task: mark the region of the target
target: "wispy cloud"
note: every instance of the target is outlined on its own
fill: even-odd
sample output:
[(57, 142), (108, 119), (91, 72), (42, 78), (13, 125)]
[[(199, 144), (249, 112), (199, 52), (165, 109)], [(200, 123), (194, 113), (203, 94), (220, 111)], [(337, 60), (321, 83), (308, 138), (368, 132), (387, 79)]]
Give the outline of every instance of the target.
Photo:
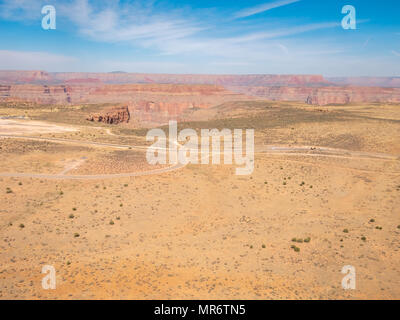
[[(11, 51), (15, 48), (7, 48), (7, 42), (3, 42), (1, 48), (10, 50), (0, 51), (0, 69), (40, 69), (56, 71), (71, 70), (107, 71), (116, 70), (148, 72), (257, 73), (319, 73), (336, 74), (368, 69), (378, 74), (384, 70), (394, 72), (400, 68), (396, 63), (400, 52), (393, 50), (387, 61), (374, 61), (375, 65), (358, 54), (357, 50), (365, 53), (362, 47), (349, 45), (349, 33), (342, 32), (340, 21), (326, 22), (316, 19), (311, 20), (291, 15), (283, 19), (276, 20), (254, 19), (232, 20), (232, 14), (227, 14), (226, 8), (210, 8), (178, 7), (172, 2), (167, 1), (143, 0), (123, 1), (119, 0), (51, 0), (57, 11), (57, 31), (52, 34), (61, 36), (70, 35), (68, 45), (77, 46), (80, 56), (76, 58), (32, 50), (29, 43), (21, 44), (18, 48), (24, 47), (27, 51)], [(41, 6), (49, 2), (42, 0), (0, 0), (0, 17), (5, 20), (19, 20), (40, 26)], [(236, 12), (236, 18), (246, 18), (276, 8), (296, 3), (301, 0), (281, 0), (262, 4)], [(50, 47), (60, 52), (65, 46), (59, 41)], [(376, 43), (367, 40), (363, 46), (373, 47)], [(41, 39), (39, 38), (34, 48), (39, 48)], [(368, 21), (358, 19), (358, 24)], [(98, 48), (102, 48), (101, 54), (97, 53)], [(385, 52), (391, 52), (390, 46)], [(81, 36), (76, 40), (76, 35)]]
[(272, 9), (288, 5), (297, 2), (302, 1), (300, 0), (280, 0), (278, 1), (266, 3), (253, 7), (241, 10), (237, 12), (234, 16), (236, 18), (242, 18), (247, 17), (261, 13)]
[[(137, 3), (133, 6), (121, 4), (117, 2), (114, 2), (96, 10), (87, 0), (76, 0), (70, 5), (61, 7), (61, 13), (67, 18), (76, 24), (80, 33), (94, 40), (109, 42), (132, 42), (137, 40), (150, 39), (155, 39), (159, 41), (186, 37), (206, 28), (201, 26), (193, 19), (187, 19), (183, 17), (177, 11), (171, 10), (166, 13), (159, 13), (150, 6)], [(134, 12), (134, 18), (131, 17)]]
[(38, 0), (2, 0), (0, 3), (0, 17), (4, 19), (15, 21), (20, 21), (36, 19), (40, 18), (41, 8), (44, 5)]
[(393, 52), (391, 53), (397, 56), (400, 57), (400, 52), (399, 52), (395, 50), (390, 51)]
[(79, 61), (75, 58), (62, 55), (58, 55), (45, 52), (31, 51), (20, 51), (4, 50), (0, 50), (0, 69), (29, 70), (39, 69), (42, 70), (53, 70), (57, 69), (59, 70), (65, 68), (66, 70), (70, 68), (72, 63), (73, 64)]

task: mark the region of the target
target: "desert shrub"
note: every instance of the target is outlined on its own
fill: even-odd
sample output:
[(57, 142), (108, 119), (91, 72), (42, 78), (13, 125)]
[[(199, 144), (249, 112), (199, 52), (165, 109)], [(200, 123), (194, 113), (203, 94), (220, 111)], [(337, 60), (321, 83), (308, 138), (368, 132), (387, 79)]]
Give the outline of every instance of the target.
[(294, 245), (291, 246), (291, 247), (295, 252), (299, 252), (300, 250), (300, 248)]

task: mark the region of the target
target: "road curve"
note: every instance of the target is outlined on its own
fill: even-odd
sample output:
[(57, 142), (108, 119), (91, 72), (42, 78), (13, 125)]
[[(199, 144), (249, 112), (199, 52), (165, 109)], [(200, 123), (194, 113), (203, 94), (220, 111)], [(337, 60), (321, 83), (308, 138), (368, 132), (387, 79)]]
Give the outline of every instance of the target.
[[(377, 153), (373, 153), (323, 147), (299, 146), (276, 146), (268, 145), (260, 148), (254, 154), (300, 156), (320, 157), (373, 159), (377, 160), (400, 161), (400, 156)], [(81, 175), (53, 174), (21, 173), (0, 173), (0, 177), (21, 177), (49, 179), (103, 179), (144, 176), (163, 173), (177, 170), (186, 166), (185, 164), (176, 164), (169, 167), (140, 172), (109, 174)], [(123, 149), (146, 151), (150, 146), (137, 146), (87, 141), (69, 139), (40, 137), (19, 135), (14, 135), (0, 134), (0, 138), (5, 138), (24, 139), (55, 142), (66, 143)], [(154, 148), (154, 149), (166, 151), (169, 149), (161, 148)], [(223, 152), (218, 152), (219, 155), (224, 154)], [(211, 151), (210, 155), (216, 153)]]

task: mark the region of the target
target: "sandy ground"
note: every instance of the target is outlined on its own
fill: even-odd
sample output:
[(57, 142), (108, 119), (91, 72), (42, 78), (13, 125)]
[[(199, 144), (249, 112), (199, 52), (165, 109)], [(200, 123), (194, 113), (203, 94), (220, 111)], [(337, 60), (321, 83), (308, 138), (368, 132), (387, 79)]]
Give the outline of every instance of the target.
[(46, 123), (42, 121), (22, 120), (4, 119), (0, 119), (0, 134), (7, 134), (11, 133), (15, 135), (24, 134), (31, 135), (29, 134), (51, 133), (70, 132), (74, 132), (78, 130), (72, 127)]
[[(257, 147), (259, 151), (274, 147), (271, 152), (256, 153), (254, 173), (249, 176), (236, 176), (232, 165), (189, 165), (174, 171), (151, 175), (110, 179), (72, 180), (25, 177), (0, 177), (1, 202), (0, 217), (0, 298), (5, 299), (92, 299), (293, 299), (396, 299), (400, 298), (400, 221), (399, 216), (400, 198), (399, 123), (391, 121), (385, 125), (361, 121), (348, 127), (341, 122), (301, 124), (257, 132)], [(71, 175), (87, 169), (92, 173), (103, 170), (99, 163), (113, 163), (111, 167), (120, 172), (133, 169), (124, 167), (125, 163), (136, 162), (135, 168), (145, 161), (139, 154), (112, 154), (109, 148), (18, 139), (0, 139), (2, 172), (36, 172)], [(56, 271), (57, 286), (55, 290), (44, 290), (41, 286), (43, 265), (53, 265)], [(347, 264), (356, 268), (356, 290), (343, 290), (341, 283), (343, 276), (341, 270)], [(309, 150), (310, 146), (319, 146), (321, 150)], [(391, 118), (400, 114), (392, 109)], [(124, 157), (131, 160), (117, 164)]]

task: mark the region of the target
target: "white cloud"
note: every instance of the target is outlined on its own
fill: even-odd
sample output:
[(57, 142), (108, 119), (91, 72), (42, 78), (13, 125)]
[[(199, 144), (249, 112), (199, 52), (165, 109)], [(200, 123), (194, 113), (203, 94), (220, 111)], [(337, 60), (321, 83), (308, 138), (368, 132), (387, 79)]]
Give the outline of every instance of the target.
[(161, 13), (157, 11), (150, 5), (142, 5), (138, 2), (133, 5), (124, 5), (117, 2), (119, 1), (112, 1), (97, 9), (86, 0), (75, 0), (72, 4), (68, 5), (60, 6), (60, 14), (76, 24), (80, 33), (85, 36), (97, 41), (112, 42), (131, 42), (133, 45), (137, 40), (152, 39), (162, 42), (171, 39), (187, 37), (205, 28), (196, 23), (194, 17), (184, 18), (181, 12), (171, 10), (165, 13)]
[(233, 16), (236, 18), (242, 18), (247, 17), (267, 11), (276, 8), (284, 6), (301, 1), (302, 0), (281, 0), (279, 1), (271, 2), (262, 4), (257, 6), (245, 9), (238, 12)]
[(395, 55), (399, 57), (400, 57), (400, 53), (398, 51), (392, 50), (391, 52)]
[[(390, 63), (394, 64), (399, 53), (393, 50), (391, 58), (386, 61), (374, 61), (375, 65), (363, 57), (355, 54), (357, 48), (346, 44), (346, 38), (339, 32), (335, 33), (335, 38), (331, 36), (302, 37), (296, 35), (336, 27), (340, 32), (340, 21), (302, 25), (300, 20), (286, 20), (267, 26), (265, 21), (255, 23), (249, 20), (235, 21), (232, 25), (232, 19), (221, 21), (221, 15), (206, 15), (203, 11), (193, 10), (189, 8), (179, 9), (160, 7), (160, 2), (151, 1), (136, 1), (128, 3), (116, 0), (102, 1), (74, 0), (51, 0), (57, 11), (57, 27), (65, 34), (71, 33), (78, 34), (84, 39), (112, 44), (100, 55), (93, 51), (88, 43), (88, 52), (78, 59), (71, 57), (43, 52), (0, 51), (0, 69), (41, 69), (51, 71), (104, 71), (121, 70), (134, 72), (227, 73), (324, 73), (331, 75), (359, 74), (371, 70), (378, 73), (394, 72), (400, 67), (394, 66), (390, 67)], [(9, 20), (17, 19), (37, 22), (41, 6), (48, 2), (37, 0), (0, 0), (0, 17)], [(249, 16), (296, 2), (301, 0), (274, 1), (240, 11), (235, 15), (242, 17)], [(132, 46), (126, 50), (126, 46), (112, 46), (117, 43)], [(127, 51), (132, 51), (131, 59), (127, 57)], [(354, 53), (354, 57), (349, 57), (350, 52)], [(359, 19), (358, 23), (368, 21)], [(115, 52), (111, 54), (112, 50), (123, 50)]]
[(5, 50), (0, 50), (0, 69), (15, 70), (45, 70), (49, 71), (54, 70), (69, 70), (72, 64), (76, 63), (78, 61), (76, 58), (44, 52), (15, 51)]
[(36, 0), (2, 0), (0, 4), (0, 16), (4, 19), (15, 21), (23, 21), (37, 19), (41, 16), (42, 1)]

